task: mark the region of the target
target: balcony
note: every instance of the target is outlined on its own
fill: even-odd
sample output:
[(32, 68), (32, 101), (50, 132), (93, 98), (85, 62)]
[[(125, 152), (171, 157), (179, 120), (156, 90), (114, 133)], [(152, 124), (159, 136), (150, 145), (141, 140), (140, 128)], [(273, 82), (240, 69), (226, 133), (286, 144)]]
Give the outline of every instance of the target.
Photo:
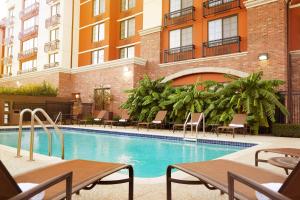
[(44, 52), (47, 53), (51, 51), (55, 51), (59, 49), (59, 45), (60, 41), (59, 40), (56, 40), (49, 42), (45, 44), (44, 48)]
[(12, 63), (13, 56), (11, 54), (10, 56), (4, 57), (4, 65), (7, 65)]
[(203, 57), (212, 56), (214, 56), (228, 54), (240, 52), (240, 43), (241, 39), (240, 36), (236, 36), (234, 37), (226, 38), (218, 40), (211, 41), (204, 43), (203, 42), (203, 46), (202, 53)]
[(59, 62), (55, 62), (53, 63), (49, 63), (44, 65), (44, 69), (48, 69), (52, 68), (57, 67), (59, 66)]
[(20, 70), (16, 73), (19, 75), (23, 74), (37, 71), (37, 69), (38, 68), (34, 67), (33, 68), (21, 70)]
[(24, 30), (23, 31), (19, 33), (19, 40), (24, 41), (32, 38), (37, 37), (38, 33), (38, 25), (36, 25), (34, 26)]
[(49, 17), (51, 18), (46, 19), (45, 23), (45, 27), (48, 29), (49, 27), (53, 27), (59, 24), (60, 22), (60, 14), (56, 14), (56, 15)]
[(38, 50), (35, 46), (34, 48), (23, 51), (20, 53), (19, 52), (18, 59), (21, 60), (22, 60), (30, 58), (34, 56), (36, 56)]
[(183, 23), (191, 20), (195, 20), (195, 7), (191, 6), (183, 9), (171, 12), (167, 14), (165, 14), (164, 19), (164, 25), (165, 27), (168, 26)]
[(5, 39), (5, 45), (9, 45), (13, 44), (14, 36), (10, 36), (6, 38)]
[(35, 3), (28, 7), (22, 10), (19, 15), (21, 20), (23, 20), (23, 21), (32, 17), (38, 15), (39, 11), (39, 4), (40, 3), (36, 2)]
[(59, 1), (60, 0), (46, 0), (46, 3), (49, 5), (53, 4)]
[(240, 0), (209, 0), (205, 2), (203, 2), (203, 17), (209, 16), (209, 15), (221, 13), (235, 8), (241, 8)]
[(164, 51), (164, 56), (163, 54), (164, 62), (164, 63), (180, 61), (185, 60), (191, 59), (195, 58), (195, 46), (193, 45), (187, 45), (189, 46), (184, 46), (176, 48), (169, 49)]

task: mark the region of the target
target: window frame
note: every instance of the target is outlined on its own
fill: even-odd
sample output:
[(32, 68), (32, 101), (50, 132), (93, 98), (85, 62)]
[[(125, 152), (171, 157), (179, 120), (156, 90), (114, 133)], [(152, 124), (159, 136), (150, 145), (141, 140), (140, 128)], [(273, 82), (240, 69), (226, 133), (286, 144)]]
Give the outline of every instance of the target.
[[(104, 14), (106, 11), (106, 0), (93, 0), (92, 5), (93, 6), (92, 9), (93, 9), (92, 12), (93, 17), (94, 17)], [(98, 9), (95, 8), (97, 1), (99, 1), (98, 5)], [(103, 7), (105, 8), (101, 9), (102, 8), (101, 5), (101, 1), (103, 1)], [(97, 11), (99, 12), (94, 12)]]
[[(120, 3), (121, 3), (120, 8), (121, 8), (121, 12), (127, 11), (132, 9), (136, 7), (136, 0), (121, 0)], [(130, 1), (134, 1), (134, 5), (131, 7), (129, 7), (130, 3)], [(123, 8), (123, 1), (125, 1), (125, 8)]]
[[(183, 37), (182, 38), (183, 33), (182, 35), (182, 30), (185, 29), (192, 28), (192, 43), (191, 45), (193, 45), (194, 38), (193, 35), (193, 26), (186, 26), (188, 27), (184, 27), (177, 29), (170, 30), (168, 36), (169, 37), (168, 44), (168, 49), (172, 49), (179, 48), (183, 47), (182, 43), (182, 39)], [(170, 48), (170, 38), (171, 40), (170, 33), (173, 31), (177, 31), (175, 30), (180, 30), (180, 45), (181, 46), (177, 47)], [(185, 45), (185, 46), (189, 46), (190, 45)]]
[[(119, 49), (119, 59), (125, 59), (134, 58), (135, 56), (136, 50), (135, 49), (135, 45), (130, 46), (124, 47)], [(133, 48), (134, 53), (133, 57), (128, 57), (128, 50), (131, 48)], [(124, 50), (125, 50), (125, 55), (124, 53), (125, 57), (122, 58), (121, 55), (122, 55), (121, 51)]]
[[(169, 0), (169, 12), (173, 12), (178, 11), (178, 10), (177, 10), (171, 11), (171, 1), (173, 0)], [(184, 9), (183, 6), (183, 1), (186, 1), (184, 0), (180, 0), (180, 9), (179, 10), (180, 10)], [(192, 6), (194, 6), (194, 2), (195, 4), (194, 0), (192, 0)], [(187, 7), (186, 6), (186, 8), (187, 8)]]
[(218, 40), (222, 40), (227, 38), (224, 38), (224, 32), (223, 21), (228, 18), (235, 17), (237, 18), (237, 35), (235, 36), (239, 36), (239, 19), (238, 14), (234, 14), (232, 15), (231, 15), (220, 18), (209, 20), (207, 23), (207, 41), (209, 42), (215, 41), (217, 40), (212, 40), (210, 41), (209, 38), (209, 23), (213, 21), (220, 20), (221, 18), (222, 23), (221, 27), (222, 33), (222, 38)]
[[(102, 49), (95, 50), (91, 52), (91, 63), (92, 65), (96, 65), (101, 64), (105, 62), (105, 49), (104, 48)], [(99, 54), (100, 56), (99, 52), (102, 51), (103, 53), (103, 61), (101, 62), (99, 62), (100, 58), (99, 60), (100, 57)], [(93, 58), (95, 52), (97, 52), (97, 63), (94, 63), (94, 56)]]
[[(100, 42), (105, 40), (105, 22), (97, 24), (93, 26), (92, 27), (92, 42), (95, 43)], [(98, 26), (97, 30), (98, 28), (97, 40), (94, 40), (94, 31), (95, 29), (93, 28), (97, 27)], [(103, 38), (100, 38), (101, 34), (100, 35), (101, 31), (100, 33), (101, 27), (102, 24), (103, 26)]]
[[(135, 17), (134, 17), (121, 21), (120, 22), (120, 38), (121, 40), (126, 39), (132, 37), (136, 35), (136, 21)], [(129, 22), (130, 20), (134, 20), (134, 32), (133, 30), (134, 34), (133, 35), (129, 35)], [(124, 31), (124, 37), (122, 37), (122, 24), (123, 22), (125, 27), (124, 28), (125, 33)]]

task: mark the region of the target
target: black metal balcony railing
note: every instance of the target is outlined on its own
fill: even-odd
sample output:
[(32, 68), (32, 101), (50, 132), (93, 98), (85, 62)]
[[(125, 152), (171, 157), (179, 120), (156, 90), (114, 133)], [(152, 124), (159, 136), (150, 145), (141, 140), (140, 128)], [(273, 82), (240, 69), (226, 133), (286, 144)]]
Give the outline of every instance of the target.
[(36, 55), (37, 51), (38, 51), (37, 47), (34, 47), (34, 48), (23, 51), (22, 52), (18, 54), (18, 59), (21, 60), (31, 57), (35, 55)]
[(35, 2), (35, 3), (26, 8), (25, 8), (21, 11), (19, 15), (20, 17), (20, 19), (25, 20), (37, 15), (38, 15), (39, 11), (39, 2)]
[(60, 41), (58, 40), (53, 40), (55, 41), (51, 41), (45, 44), (44, 48), (44, 52), (47, 53), (50, 51), (54, 51), (59, 49), (59, 45)]
[(56, 14), (56, 15), (49, 17), (51, 18), (46, 19), (45, 23), (45, 27), (47, 28), (55, 26), (59, 24), (60, 22), (60, 14)]
[(59, 62), (55, 62), (53, 63), (49, 63), (44, 65), (44, 69), (48, 69), (52, 68), (57, 67), (59, 66)]
[(218, 40), (211, 41), (204, 43), (203, 42), (203, 46), (202, 53), (203, 57), (211, 56), (222, 55), (227, 54), (240, 52), (240, 43), (241, 39), (240, 36), (236, 36), (234, 37), (226, 38)]
[(17, 73), (18, 75), (32, 72), (37, 71), (37, 67), (33, 67), (29, 69), (27, 69), (19, 70)]
[(227, 10), (231, 10), (231, 9), (240, 7), (241, 8), (240, 0), (209, 0), (205, 2), (203, 2), (203, 16), (205, 17), (212, 14), (215, 14), (227, 11)]
[(31, 34), (33, 38), (38, 32), (38, 25), (36, 25), (31, 27), (27, 29), (26, 29), (19, 33), (19, 39), (22, 40), (27, 37), (31, 36)]
[(195, 58), (195, 46), (193, 45), (189, 45), (187, 46), (183, 46), (176, 48), (169, 49), (164, 51), (164, 63), (170, 62), (174, 62), (184, 60), (191, 59)]
[(171, 12), (167, 14), (165, 14), (164, 19), (164, 25), (166, 28), (166, 26), (178, 24), (192, 20), (195, 20), (195, 7), (191, 6), (183, 9)]

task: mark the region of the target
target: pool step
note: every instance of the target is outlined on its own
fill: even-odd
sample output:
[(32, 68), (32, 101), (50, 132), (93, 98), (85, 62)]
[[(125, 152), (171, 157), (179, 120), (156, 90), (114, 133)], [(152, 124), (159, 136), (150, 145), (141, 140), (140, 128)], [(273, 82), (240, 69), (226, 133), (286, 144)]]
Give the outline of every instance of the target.
[(183, 140), (196, 142), (198, 140), (195, 138), (190, 138), (184, 137)]

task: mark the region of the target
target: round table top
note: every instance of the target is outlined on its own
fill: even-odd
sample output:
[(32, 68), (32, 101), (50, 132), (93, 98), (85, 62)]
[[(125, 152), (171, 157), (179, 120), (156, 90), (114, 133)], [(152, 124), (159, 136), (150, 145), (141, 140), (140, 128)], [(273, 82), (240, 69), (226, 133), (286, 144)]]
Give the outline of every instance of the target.
[(300, 158), (292, 157), (273, 157), (269, 159), (268, 162), (269, 163), (278, 167), (279, 167), (287, 169), (293, 170), (299, 162), (300, 160)]

